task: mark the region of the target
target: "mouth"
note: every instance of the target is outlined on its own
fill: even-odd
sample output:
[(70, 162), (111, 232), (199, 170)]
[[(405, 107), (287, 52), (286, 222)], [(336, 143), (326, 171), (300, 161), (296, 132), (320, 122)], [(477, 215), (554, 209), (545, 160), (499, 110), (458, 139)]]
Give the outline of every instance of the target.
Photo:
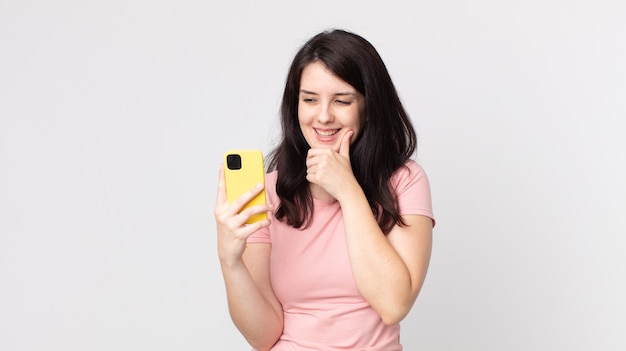
[(315, 133), (320, 136), (323, 137), (330, 137), (336, 134), (341, 130), (339, 129), (320, 129), (314, 128)]

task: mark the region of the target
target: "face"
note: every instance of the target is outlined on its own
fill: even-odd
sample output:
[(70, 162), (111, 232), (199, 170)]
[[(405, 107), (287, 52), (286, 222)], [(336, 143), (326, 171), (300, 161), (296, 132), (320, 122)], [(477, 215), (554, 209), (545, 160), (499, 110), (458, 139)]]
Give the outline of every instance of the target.
[(311, 148), (330, 148), (338, 152), (343, 135), (351, 130), (355, 132), (351, 140), (355, 140), (361, 129), (361, 117), (364, 106), (364, 98), (356, 89), (330, 72), (321, 62), (313, 62), (304, 68), (301, 77), (298, 107), (298, 117), (301, 130), (306, 140)]

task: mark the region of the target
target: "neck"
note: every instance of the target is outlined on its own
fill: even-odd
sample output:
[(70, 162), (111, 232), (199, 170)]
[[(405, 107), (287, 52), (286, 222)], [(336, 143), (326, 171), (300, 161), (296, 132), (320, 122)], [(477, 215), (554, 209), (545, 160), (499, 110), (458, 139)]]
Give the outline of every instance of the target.
[(310, 183), (309, 185), (311, 194), (314, 199), (319, 200), (326, 202), (330, 202), (335, 200), (336, 199), (332, 196), (324, 189), (320, 186), (319, 185)]

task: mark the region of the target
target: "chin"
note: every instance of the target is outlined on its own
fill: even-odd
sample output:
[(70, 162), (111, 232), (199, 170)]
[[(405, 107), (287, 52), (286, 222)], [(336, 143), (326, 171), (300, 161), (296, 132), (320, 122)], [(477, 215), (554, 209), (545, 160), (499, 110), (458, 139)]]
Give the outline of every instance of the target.
[(312, 146), (313, 148), (326, 149), (335, 149), (336, 143), (327, 143), (317, 142)]

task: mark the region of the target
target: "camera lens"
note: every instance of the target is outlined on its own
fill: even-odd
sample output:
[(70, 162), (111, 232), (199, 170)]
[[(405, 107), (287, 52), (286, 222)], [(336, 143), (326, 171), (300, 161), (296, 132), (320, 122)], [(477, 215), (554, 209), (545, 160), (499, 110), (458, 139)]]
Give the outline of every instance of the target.
[(227, 165), (228, 169), (233, 170), (238, 170), (242, 168), (241, 160), (241, 156), (237, 154), (231, 154), (227, 155)]

